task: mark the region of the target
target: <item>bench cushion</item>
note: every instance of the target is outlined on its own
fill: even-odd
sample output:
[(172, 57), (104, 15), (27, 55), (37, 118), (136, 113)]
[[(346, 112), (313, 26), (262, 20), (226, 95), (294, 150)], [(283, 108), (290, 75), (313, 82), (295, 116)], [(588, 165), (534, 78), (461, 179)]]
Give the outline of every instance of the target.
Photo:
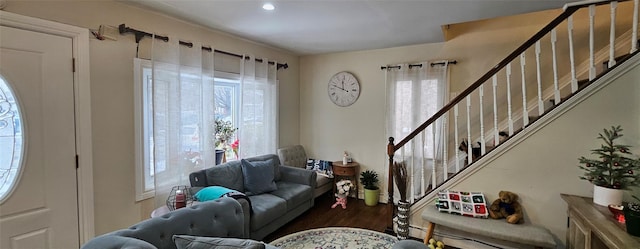
[(556, 242), (548, 229), (530, 224), (511, 224), (502, 219), (498, 220), (490, 219), (479, 219), (439, 212), (435, 207), (429, 206), (423, 211), (422, 216), (423, 219), (432, 223), (471, 233), (493, 238), (523, 244), (537, 246), (545, 248), (556, 248)]

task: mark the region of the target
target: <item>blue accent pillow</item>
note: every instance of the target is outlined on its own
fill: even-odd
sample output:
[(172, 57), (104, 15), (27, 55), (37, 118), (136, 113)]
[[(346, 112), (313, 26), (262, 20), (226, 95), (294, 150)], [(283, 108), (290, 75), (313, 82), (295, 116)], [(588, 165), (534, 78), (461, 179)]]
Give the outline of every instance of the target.
[(226, 194), (230, 192), (237, 192), (236, 190), (230, 189), (220, 186), (210, 186), (202, 189), (197, 192), (194, 196), (196, 200), (201, 202), (218, 199), (219, 198), (225, 194)]
[(265, 161), (255, 161), (251, 162), (241, 158), (241, 164), (242, 168), (243, 178), (245, 189), (245, 194), (250, 195), (255, 195), (259, 194), (273, 191), (277, 190), (277, 186), (274, 179), (274, 165), (273, 158)]

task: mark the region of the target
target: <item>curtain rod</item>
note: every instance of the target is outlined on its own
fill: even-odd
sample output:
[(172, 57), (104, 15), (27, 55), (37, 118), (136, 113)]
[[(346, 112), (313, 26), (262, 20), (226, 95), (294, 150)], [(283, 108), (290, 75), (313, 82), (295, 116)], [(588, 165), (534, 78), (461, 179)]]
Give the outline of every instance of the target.
[[(440, 65), (451, 64), (457, 64), (457, 61), (455, 60), (452, 61), (444, 62), (430, 63), (430, 66)], [(381, 66), (381, 70), (390, 69), (399, 69), (402, 67), (398, 65), (399, 66)], [(422, 67), (422, 64), (410, 64), (409, 67), (410, 70), (413, 67)]]
[[(118, 28), (121, 35), (128, 33), (132, 33), (135, 35), (136, 43), (138, 43), (144, 36), (154, 37), (157, 39), (167, 42), (169, 41), (169, 37), (165, 36), (156, 35), (143, 31), (138, 30), (128, 27), (124, 24), (119, 24)], [(243, 55), (233, 53), (215, 49), (208, 47), (202, 46), (202, 50), (206, 50), (206, 51), (219, 53), (240, 58), (243, 58)], [(289, 68), (287, 63), (282, 64), (277, 62), (277, 69), (283, 68), (285, 69)], [(193, 43), (189, 42), (179, 41), (179, 44), (189, 47), (193, 47)], [(257, 58), (253, 58), (258, 62), (263, 62), (263, 59)], [(269, 61), (267, 63), (272, 65), (276, 62)], [(246, 58), (249, 59), (251, 58)]]

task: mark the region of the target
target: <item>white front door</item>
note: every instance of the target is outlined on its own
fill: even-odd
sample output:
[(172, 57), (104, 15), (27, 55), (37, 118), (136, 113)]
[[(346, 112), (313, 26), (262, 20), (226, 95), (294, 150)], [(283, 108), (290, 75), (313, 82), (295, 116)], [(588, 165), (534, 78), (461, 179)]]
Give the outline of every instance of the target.
[[(4, 249), (29, 248), (58, 248), (62, 249), (79, 247), (79, 222), (77, 194), (74, 99), (74, 89), (72, 65), (72, 40), (69, 38), (7, 27), (0, 27), (0, 75), (11, 90), (16, 99), (15, 103), (20, 111), (20, 122), (13, 122), (17, 126), (22, 125), (21, 135), (24, 140), (21, 161), (21, 168), (16, 175), (15, 186), (0, 203), (0, 248)], [(9, 166), (7, 162), (1, 161), (0, 170)], [(0, 153), (5, 153), (2, 148), (0, 143)]]

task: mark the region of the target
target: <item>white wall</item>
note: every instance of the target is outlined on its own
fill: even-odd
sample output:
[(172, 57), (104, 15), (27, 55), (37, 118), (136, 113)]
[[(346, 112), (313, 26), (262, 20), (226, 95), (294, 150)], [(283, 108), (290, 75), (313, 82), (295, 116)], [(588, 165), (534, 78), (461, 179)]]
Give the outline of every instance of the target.
[[(133, 35), (118, 36), (118, 41), (100, 41), (92, 38), (90, 42), (91, 70), (91, 91), (94, 169), (95, 211), (95, 232), (99, 234), (126, 227), (140, 220), (148, 218), (153, 208), (153, 199), (136, 203), (134, 195), (134, 167), (133, 78), (133, 60), (135, 56), (136, 46)], [(201, 41), (218, 49), (238, 54), (250, 53), (262, 58), (288, 63), (289, 69), (279, 71), (280, 88), (279, 97), (280, 108), (279, 113), (280, 134), (279, 141), (281, 145), (297, 144), (299, 140), (299, 116), (298, 57), (292, 53), (272, 48), (238, 38), (142, 9), (111, 1), (8, 1), (5, 11), (59, 22), (95, 30), (102, 24), (116, 26), (122, 23), (141, 30), (179, 37), (183, 40)]]
[[(451, 65), (451, 92), (461, 92), (542, 27), (558, 14), (557, 10), (548, 11), (461, 24), (451, 25), (446, 33), (452, 39), (444, 43), (426, 44), (384, 49), (304, 56), (300, 58), (300, 141), (312, 158), (328, 160), (340, 160), (345, 149), (362, 165), (360, 171), (370, 169), (376, 171), (381, 177), (381, 202), (387, 202), (387, 164), (386, 147), (388, 139), (385, 134), (385, 72), (379, 67), (391, 64), (442, 59), (458, 60), (458, 65)], [(361, 86), (361, 95), (356, 103), (348, 107), (338, 107), (329, 100), (327, 92), (327, 85), (331, 76), (341, 71), (350, 71), (359, 79)], [(396, 138), (397, 143), (401, 138)]]
[[(386, 193), (386, 144), (384, 115), (385, 105), (385, 71), (380, 69), (380, 65), (408, 61), (418, 61), (428, 59), (435, 59), (434, 55), (441, 50), (442, 43), (388, 49), (363, 51), (302, 57), (300, 61), (301, 65), (300, 74), (300, 119), (301, 134), (300, 142), (306, 149), (309, 157), (318, 159), (338, 161), (345, 150), (361, 165), (360, 172), (369, 169), (376, 171), (380, 175), (382, 193)], [(327, 93), (328, 81), (332, 76), (341, 71), (350, 71), (360, 80), (361, 92), (359, 99), (352, 105), (348, 107), (339, 107), (330, 101)]]

